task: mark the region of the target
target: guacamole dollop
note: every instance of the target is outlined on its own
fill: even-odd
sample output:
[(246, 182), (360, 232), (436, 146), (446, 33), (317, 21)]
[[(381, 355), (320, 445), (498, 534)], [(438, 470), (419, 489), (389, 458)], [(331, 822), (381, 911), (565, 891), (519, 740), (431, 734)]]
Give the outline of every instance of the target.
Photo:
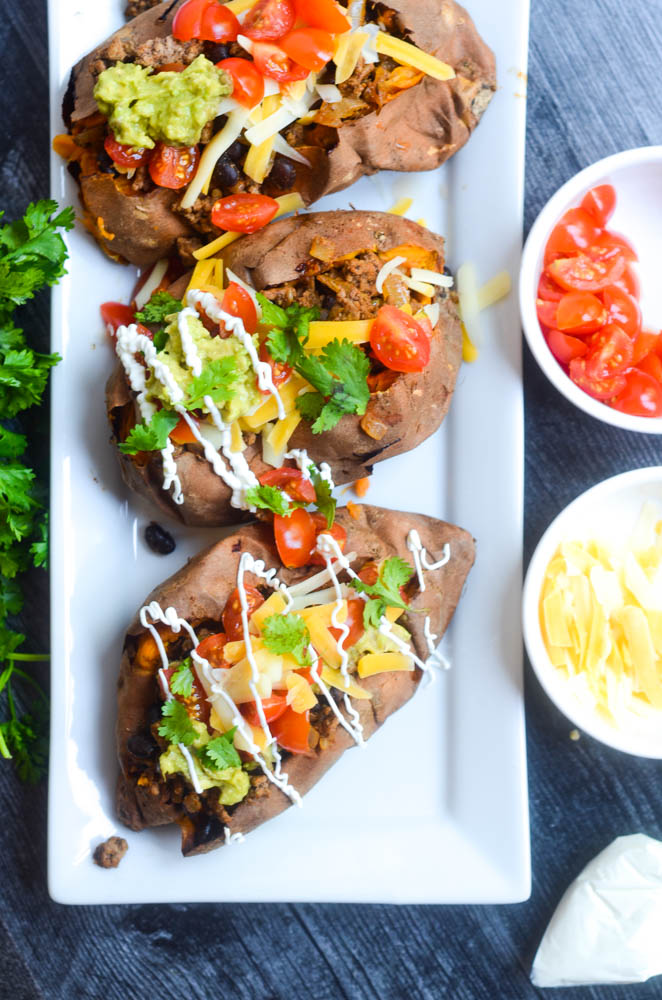
[(173, 146), (191, 146), (199, 142), (203, 127), (216, 116), (220, 99), (232, 93), (233, 87), (231, 77), (201, 54), (181, 72), (166, 71), (154, 74), (152, 67), (144, 67), (134, 63), (118, 63), (102, 72), (95, 85), (94, 96), (101, 112), (108, 118), (110, 128), (118, 142), (133, 147), (153, 148), (157, 140)]
[[(212, 739), (203, 723), (192, 720), (193, 725), (199, 735), (189, 749), (198, 780), (203, 791), (212, 788), (220, 788), (219, 802), (223, 805), (233, 805), (243, 800), (248, 793), (250, 786), (250, 776), (240, 767), (231, 767), (219, 770), (212, 770), (203, 765), (194, 751), (203, 747)], [(189, 766), (179, 747), (172, 743), (159, 759), (160, 769), (164, 776), (174, 773), (180, 773), (186, 777), (190, 777)]]
[[(376, 627), (369, 627), (349, 651), (349, 666), (354, 666), (363, 655), (374, 653), (395, 652), (401, 651), (397, 644), (388, 636), (384, 635)], [(411, 636), (405, 628), (395, 623), (392, 627), (393, 635), (405, 642), (411, 642)]]
[[(234, 378), (230, 384), (231, 398), (218, 407), (223, 419), (227, 424), (253, 411), (264, 399), (257, 387), (255, 374), (250, 357), (242, 343), (234, 336), (224, 338), (211, 336), (199, 318), (187, 314), (180, 320), (185, 323), (202, 363), (204, 372), (206, 364), (222, 358), (231, 358), (234, 363)], [(179, 314), (175, 314), (169, 321), (166, 328), (167, 340), (159, 355), (159, 361), (166, 365), (180, 388), (188, 395), (194, 379), (193, 373), (186, 363), (179, 326)], [(153, 375), (147, 380), (146, 391), (148, 398), (159, 400), (167, 406), (171, 403), (167, 389)], [(259, 347), (256, 336), (254, 343)]]

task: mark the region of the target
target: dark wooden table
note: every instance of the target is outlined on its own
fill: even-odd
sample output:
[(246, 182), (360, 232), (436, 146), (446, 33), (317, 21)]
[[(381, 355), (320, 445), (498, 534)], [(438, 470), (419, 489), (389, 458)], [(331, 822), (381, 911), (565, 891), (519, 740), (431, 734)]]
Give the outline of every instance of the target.
[[(584, 865), (616, 836), (640, 831), (662, 838), (662, 765), (613, 752), (583, 735), (577, 743), (569, 739), (570, 724), (552, 707), (528, 668), (526, 682), (533, 888), (529, 902), (514, 906), (388, 907), (309, 905), (196, 905), (65, 908), (50, 902), (46, 889), (46, 785), (31, 789), (20, 784), (8, 764), (0, 764), (3, 805), (0, 838), (3, 904), (0, 910), (0, 1000), (157, 997), (314, 1000), (333, 998), (512, 1000), (540, 995), (528, 980), (530, 964), (541, 935), (563, 890)], [(532, 0), (526, 183), (526, 228), (559, 184), (588, 163), (625, 148), (662, 142), (658, 89), (662, 28), (662, 0)], [(555, 393), (528, 354), (525, 358), (526, 424), (526, 512), (525, 549), (527, 558), (554, 514), (585, 488), (613, 474), (660, 462), (661, 439), (619, 432), (580, 414)], [(2, 101), (1, 205), (10, 217), (20, 214), (26, 202), (48, 193), (47, 51), (44, 0), (5, 4), (0, 26)], [(562, 996), (600, 1000), (662, 998), (662, 978), (644, 985), (566, 990)], [(47, 643), (46, 588), (36, 578), (23, 625), (37, 645)], [(44, 298), (23, 315), (39, 344), (48, 334), (48, 301)], [(36, 461), (47, 474), (43, 440), (36, 450)]]

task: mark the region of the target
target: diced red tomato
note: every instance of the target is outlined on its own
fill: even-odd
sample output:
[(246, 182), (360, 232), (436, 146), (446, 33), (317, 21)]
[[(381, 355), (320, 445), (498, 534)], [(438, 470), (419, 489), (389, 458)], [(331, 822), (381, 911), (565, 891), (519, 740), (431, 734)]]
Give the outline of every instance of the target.
[(626, 371), (632, 363), (633, 353), (633, 343), (623, 329), (615, 324), (609, 324), (604, 327), (591, 339), (590, 348), (585, 358), (586, 372), (589, 378), (600, 380), (606, 379)]
[(613, 284), (638, 301), (641, 292), (640, 283), (638, 276), (630, 264), (627, 264), (622, 276), (617, 280)]
[(320, 28), (332, 34), (340, 34), (350, 30), (350, 25), (345, 15), (333, 0), (295, 0), (296, 15), (309, 25), (316, 28)]
[(607, 249), (618, 249), (628, 262), (634, 263), (638, 263), (638, 256), (631, 242), (625, 236), (609, 231), (603, 231), (598, 234), (592, 245), (593, 247)]
[(602, 291), (602, 297), (608, 312), (609, 322), (615, 323), (622, 327), (631, 338), (635, 337), (641, 328), (642, 319), (640, 307), (634, 298), (615, 286), (609, 286)]
[(209, 662), (212, 667), (217, 668), (227, 667), (229, 666), (224, 657), (223, 651), (228, 638), (224, 632), (220, 632), (209, 636), (200, 642), (196, 649), (198, 655)]
[(547, 342), (556, 359), (562, 364), (567, 366), (573, 358), (580, 357), (586, 354), (589, 348), (588, 343), (584, 340), (573, 337), (555, 329), (550, 329), (547, 334)]
[[(316, 541), (320, 534), (328, 534), (336, 541), (341, 551), (344, 551), (347, 539), (347, 534), (344, 528), (336, 522), (328, 529), (326, 518), (320, 512), (314, 512), (311, 514), (316, 532)], [(324, 565), (326, 561), (320, 553), (313, 551), (310, 562), (315, 565)]]
[(313, 72), (320, 72), (333, 57), (335, 50), (335, 43), (332, 35), (326, 31), (316, 28), (300, 28), (292, 31), (280, 40), (280, 46), (287, 55), (295, 62)]
[(559, 330), (579, 336), (595, 332), (607, 322), (608, 315), (607, 310), (600, 299), (588, 292), (568, 292), (558, 304), (556, 315), (556, 325)]
[(556, 319), (558, 304), (564, 293), (560, 292), (559, 301), (545, 300), (540, 298), (536, 300), (536, 310), (539, 321), (543, 326), (552, 328), (556, 326)]
[(541, 275), (538, 288), (538, 298), (546, 301), (557, 302), (563, 297), (564, 291), (553, 281), (552, 281), (545, 271)]
[(659, 355), (653, 352), (640, 359), (636, 367), (652, 377), (662, 385), (662, 360)]
[[(269, 725), (284, 714), (287, 709), (287, 699), (285, 695), (273, 695), (269, 697), (261, 699), (261, 703), (266, 723)], [(261, 722), (257, 706), (255, 702), (249, 702), (239, 705), (241, 713), (250, 725), (257, 727), (261, 727)]]
[(601, 227), (605, 227), (614, 212), (616, 205), (616, 192), (612, 185), (607, 184), (597, 186), (590, 190), (584, 197), (581, 203), (581, 207), (589, 213)]
[[(240, 593), (238, 588), (234, 588), (226, 603), (222, 616), (222, 621), (228, 641), (236, 641), (244, 638), (244, 634)], [(265, 599), (257, 588), (245, 583), (244, 588), (246, 596), (246, 607), (248, 619), (264, 603)]]
[(662, 338), (659, 332), (648, 330), (641, 330), (636, 335), (633, 341), (633, 352), (632, 365), (637, 366), (642, 359), (662, 346)]
[(379, 565), (376, 561), (371, 560), (362, 567), (358, 574), (360, 579), (366, 584), (373, 587), (377, 582), (379, 575)]
[(298, 713), (288, 706), (286, 710), (270, 727), (271, 731), (280, 747), (292, 753), (311, 755), (312, 753), (309, 742), (310, 725), (308, 712)]
[(557, 258), (548, 265), (547, 270), (548, 275), (562, 288), (568, 291), (584, 291), (595, 292), (601, 290), (621, 277), (625, 269), (626, 263), (624, 257), (618, 256), (606, 259), (594, 259), (588, 254), (578, 254), (568, 258)]
[(253, 46), (253, 57), (257, 68), (263, 75), (280, 83), (286, 83), (304, 79), (309, 75), (309, 70), (291, 60), (287, 54), (279, 47), (269, 42), (255, 42)]
[(118, 328), (121, 326), (127, 326), (133, 323), (134, 319), (134, 310), (129, 306), (116, 302), (106, 302), (101, 305), (100, 310), (102, 321), (104, 322), (109, 338), (114, 339)]
[(586, 373), (586, 362), (583, 356), (570, 361), (569, 372), (571, 379), (590, 396), (601, 401), (612, 400), (626, 387), (625, 375), (619, 374), (608, 379), (600, 380), (593, 379)]
[(590, 214), (584, 208), (574, 208), (567, 211), (553, 230), (546, 246), (545, 257), (545, 265), (560, 256), (567, 256), (578, 251), (582, 251), (595, 244), (600, 234), (600, 228)]
[(169, 437), (176, 445), (194, 444), (198, 440), (195, 436), (189, 424), (184, 418), (180, 416), (178, 423), (170, 433)]
[(112, 134), (108, 134), (104, 141), (104, 148), (106, 152), (115, 163), (125, 168), (136, 168), (148, 162), (152, 151), (142, 147), (133, 147), (117, 142)]
[(252, 297), (245, 289), (235, 282), (231, 282), (223, 294), (222, 307), (223, 311), (242, 320), (245, 330), (250, 334), (256, 333), (258, 324), (257, 311)]
[(279, 208), (279, 203), (274, 199), (262, 194), (243, 192), (239, 192), (216, 201), (212, 208), (211, 219), (213, 225), (226, 231), (246, 233), (252, 233), (264, 227), (276, 214)]
[(274, 534), (277, 548), (282, 564), (289, 568), (298, 568), (310, 564), (313, 550), (315, 546), (317, 534), (315, 523), (311, 514), (302, 508), (297, 508), (287, 518), (278, 514), (274, 515)]
[(149, 172), (154, 183), (161, 187), (177, 190), (186, 186), (194, 175), (199, 158), (199, 151), (197, 146), (187, 147), (173, 147), (160, 142), (156, 145), (149, 163)]
[(219, 43), (235, 41), (242, 30), (241, 26), (236, 16), (223, 5), (214, 0), (188, 0), (178, 10), (175, 15), (172, 26), (172, 33), (175, 38), (182, 41), (188, 41), (194, 39)]
[(622, 377), (625, 383), (618, 396), (611, 401), (611, 406), (620, 411), (634, 416), (655, 417), (662, 417), (662, 385), (651, 375), (634, 367)]
[[(349, 629), (349, 633), (342, 643), (341, 649), (348, 650), (356, 644), (363, 635), (365, 630), (363, 616), (365, 605), (364, 599), (359, 598), (347, 600), (348, 607), (347, 616), (344, 625)], [(329, 630), (337, 643), (342, 639), (342, 630), (331, 626)]]
[(390, 370), (406, 373), (417, 373), (423, 371), (429, 363), (431, 350), (430, 338), (424, 327), (411, 316), (391, 305), (384, 305), (380, 309), (370, 331), (370, 343), (375, 356)]
[(290, 31), (294, 26), (296, 15), (294, 0), (258, 0), (254, 7), (250, 9), (243, 23), (242, 34), (255, 41), (274, 41), (280, 39)]
[(281, 489), (294, 501), (305, 504), (311, 504), (315, 502), (316, 492), (312, 481), (304, 476), (301, 470), (289, 467), (283, 467), (276, 469), (270, 470), (259, 477), (260, 484)]
[(233, 88), (232, 97), (241, 105), (246, 108), (253, 108), (262, 101), (264, 94), (264, 79), (255, 66), (253, 62), (245, 58), (231, 57), (216, 64), (218, 68), (225, 70), (233, 79)]
[[(292, 373), (292, 367), (286, 364), (274, 361), (268, 349), (266, 343), (262, 343), (259, 354), (260, 360), (270, 365), (272, 372), (272, 381), (276, 387), (287, 382)], [(270, 389), (261, 389), (262, 395), (270, 395)]]

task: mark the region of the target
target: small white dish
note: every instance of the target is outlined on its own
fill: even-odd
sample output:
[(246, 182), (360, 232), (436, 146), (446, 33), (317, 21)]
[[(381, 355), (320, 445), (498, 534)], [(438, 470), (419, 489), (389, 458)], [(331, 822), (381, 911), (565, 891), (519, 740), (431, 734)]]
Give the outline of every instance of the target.
[(540, 367), (559, 392), (580, 409), (599, 420), (624, 429), (653, 434), (662, 434), (662, 418), (640, 417), (622, 413), (591, 397), (574, 384), (550, 351), (541, 329), (536, 312), (536, 297), (539, 278), (542, 270), (544, 250), (552, 230), (566, 210), (579, 205), (584, 195), (596, 185), (610, 183), (616, 188), (617, 206), (607, 228), (624, 235), (632, 242), (640, 258), (638, 269), (642, 289), (641, 304), (645, 326), (654, 329), (662, 329), (662, 284), (659, 279), (659, 262), (662, 255), (662, 230), (657, 222), (662, 215), (662, 145), (630, 150), (605, 158), (579, 172), (556, 192), (541, 211), (530, 232), (523, 252), (520, 276), (520, 306), (523, 329), (531, 350)]
[(560, 671), (551, 664), (543, 639), (539, 616), (539, 602), (542, 584), (548, 564), (562, 541), (605, 539), (615, 546), (628, 541), (646, 501), (654, 501), (662, 505), (662, 466), (636, 470), (605, 480), (579, 496), (557, 516), (540, 540), (528, 568), (523, 591), (523, 629), (525, 643), (531, 664), (543, 688), (554, 703), (578, 728), (611, 747), (634, 755), (662, 759), (662, 713), (651, 713), (644, 718), (632, 715), (632, 722), (625, 722), (617, 728), (600, 715), (591, 705), (577, 697)]

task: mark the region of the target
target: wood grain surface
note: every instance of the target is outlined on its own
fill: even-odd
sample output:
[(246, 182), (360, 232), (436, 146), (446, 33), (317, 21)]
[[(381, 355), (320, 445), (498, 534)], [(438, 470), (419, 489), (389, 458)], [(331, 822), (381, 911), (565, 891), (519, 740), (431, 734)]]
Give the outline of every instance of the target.
[[(46, 785), (31, 789), (20, 784), (8, 764), (0, 764), (2, 888), (0, 915), (0, 1000), (75, 999), (131, 1000), (135, 997), (249, 1000), (451, 998), (455, 1000), (516, 1000), (545, 995), (530, 984), (528, 973), (539, 939), (565, 887), (586, 863), (616, 836), (640, 831), (662, 838), (662, 765), (610, 751), (583, 735), (577, 743), (569, 739), (570, 724), (554, 709), (527, 668), (526, 690), (533, 874), (532, 898), (522, 905), (477, 907), (257, 906), (193, 905), (65, 908), (50, 902), (46, 889)], [(606, 155), (629, 147), (662, 142), (662, 125), (657, 94), (662, 33), (662, 0), (532, 0), (526, 187), (526, 228), (555, 189), (580, 168)], [(661, 463), (661, 439), (620, 432), (580, 414), (557, 394), (526, 353), (526, 557), (550, 521), (567, 502), (600, 479), (632, 468)], [(2, 101), (1, 205), (10, 217), (20, 214), (26, 202), (48, 193), (47, 56), (45, 7), (42, 0), (24, 0), (19, 4), (4, 3), (0, 24)], [(662, 997), (662, 978), (641, 985), (564, 990), (563, 1000), (639, 1000)], [(47, 593), (42, 579), (35, 578), (23, 622), (35, 648), (47, 643)], [(48, 300), (43, 298), (23, 315), (36, 343), (43, 345), (48, 323)], [(42, 432), (34, 459), (46, 475), (47, 459)], [(33, 427), (44, 431), (45, 410)]]

